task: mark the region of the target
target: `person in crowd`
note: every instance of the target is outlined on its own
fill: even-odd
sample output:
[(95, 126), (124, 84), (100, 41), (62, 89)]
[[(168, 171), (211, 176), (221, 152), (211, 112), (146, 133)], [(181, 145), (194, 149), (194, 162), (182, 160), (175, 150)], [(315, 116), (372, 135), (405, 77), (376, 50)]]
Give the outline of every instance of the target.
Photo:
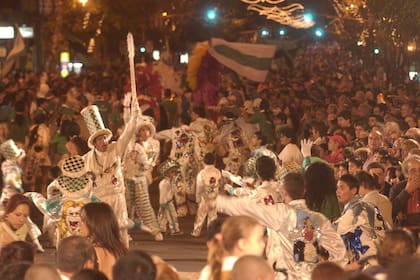
[(413, 235), (410, 231), (402, 229), (392, 229), (394, 230), (387, 231), (384, 238), (378, 248), (377, 258), (378, 264), (373, 266), (371, 266), (364, 270), (364, 272), (375, 277), (377, 279), (386, 279), (387, 270), (395, 263), (397, 263), (400, 259), (412, 256), (416, 254), (417, 247), (417, 243)]
[(359, 194), (362, 198), (362, 200), (371, 204), (378, 209), (380, 214), (388, 225), (388, 228), (392, 228), (393, 224), (392, 217), (392, 204), (389, 198), (379, 193), (379, 185), (377, 181), (377, 178), (371, 175), (365, 171), (361, 171), (355, 175), (359, 182)]
[(303, 156), (299, 148), (296, 144), (296, 134), (292, 128), (286, 127), (280, 132), (280, 136), (279, 140), (284, 147), (279, 154), (278, 157), (282, 166), (288, 168), (290, 173), (299, 170), (303, 160)]
[(363, 163), (363, 161), (358, 157), (354, 156), (349, 159), (348, 160), (348, 168), (349, 174), (355, 176), (358, 172), (362, 171)]
[(280, 193), (280, 185), (275, 179), (276, 166), (275, 162), (271, 157), (267, 156), (260, 156), (256, 161), (256, 171), (258, 179), (254, 186), (233, 187), (233, 186), (229, 184), (225, 184), (224, 188), (230, 195), (234, 196), (247, 198), (252, 200), (260, 204), (268, 205), (272, 205), (282, 200)]
[(388, 270), (386, 279), (389, 280), (398, 280), (402, 279), (407, 280), (416, 280), (420, 274), (420, 257), (416, 256), (409, 256), (411, 257), (401, 258), (390, 266)]
[(394, 186), (391, 190), (390, 198), (392, 202), (393, 217), (397, 226), (405, 227), (418, 232), (420, 231), (419, 225), (420, 223), (420, 207), (419, 203), (420, 195), (420, 156), (416, 155), (411, 155), (405, 159), (401, 166), (403, 172), (407, 179)]
[(85, 237), (91, 240), (93, 246), (95, 251), (98, 263), (98, 269), (104, 273), (110, 280), (112, 276), (112, 267), (118, 258), (122, 256), (127, 252), (127, 248), (121, 238), (117, 219), (111, 207), (107, 203), (101, 202), (91, 202), (83, 206), (80, 213), (81, 222), (80, 227), (80, 234)]
[(151, 256), (151, 257), (156, 267), (156, 280), (179, 280), (181, 279), (177, 271), (173, 266), (166, 262), (158, 256), (154, 255)]
[(33, 264), (26, 272), (23, 280), (62, 280), (59, 273), (58, 272), (53, 266), (45, 264)]
[(25, 275), (27, 271), (31, 266), (33, 264), (25, 262), (19, 262), (21, 263), (16, 263), (10, 264), (4, 267), (0, 272), (0, 279), (5, 280), (24, 280)]
[(204, 108), (200, 107), (194, 107), (192, 111), (192, 121), (189, 126), (191, 131), (196, 135), (195, 139), (196, 143), (195, 154), (196, 158), (200, 165), (202, 165), (204, 158), (205, 154), (214, 150), (214, 139), (216, 135), (217, 129), (216, 124), (210, 119), (206, 118), (205, 114), (206, 112)]
[(363, 201), (358, 193), (360, 184), (355, 176), (349, 174), (341, 176), (337, 183), (337, 188), (336, 192), (339, 203), (344, 207), (340, 218), (334, 222), (338, 234), (342, 236), (347, 249), (347, 255), (349, 263), (347, 267), (350, 270), (358, 268), (361, 261), (368, 262), (370, 257), (376, 255), (377, 249), (376, 242), (381, 241), (387, 228), (386, 223), (381, 215), (376, 215), (376, 211), (374, 207)]
[[(290, 279), (300, 279), (300, 277), (309, 277), (312, 269), (318, 261), (325, 259), (342, 264), (346, 262), (345, 247), (339, 234), (335, 231), (327, 218), (320, 213), (308, 210), (304, 198), (305, 187), (303, 175), (298, 173), (289, 173), (284, 178), (283, 187), (281, 191), (285, 202), (272, 205), (259, 204), (245, 199), (219, 196), (216, 201), (215, 205), (209, 205), (217, 208), (219, 212), (225, 213), (231, 215), (246, 215), (254, 217), (269, 229), (268, 242), (266, 250), (266, 254), (270, 264), (275, 268), (277, 278), (286, 273)], [(290, 232), (296, 233), (291, 235)]]
[(208, 275), (210, 272), (210, 267), (209, 265), (210, 257), (213, 256), (214, 252), (219, 246), (218, 242), (220, 242), (222, 238), (221, 233), (221, 228), (223, 223), (225, 219), (224, 217), (218, 217), (218, 218), (211, 222), (208, 227), (207, 232), (207, 239), (206, 243), (207, 249), (207, 265), (201, 270), (199, 280), (202, 280), (207, 279)]
[(373, 162), (367, 166), (367, 170), (372, 176), (376, 176), (379, 186), (379, 193), (384, 195), (387, 197), (391, 196), (390, 195), (390, 191), (392, 187), (391, 183), (388, 182), (384, 179), (386, 179), (385, 168), (383, 164), (377, 162)]
[(332, 221), (336, 219), (340, 216), (340, 207), (335, 193), (336, 187), (336, 182), (333, 169), (327, 164), (320, 162), (314, 162), (308, 166), (304, 173), (306, 185), (305, 198), (306, 204), (310, 210), (319, 212), (323, 214)]
[(180, 170), (177, 181), (178, 189), (175, 199), (175, 203), (177, 207), (177, 213), (179, 217), (185, 217), (188, 213), (195, 216), (196, 212), (196, 205), (195, 201), (196, 195), (196, 177), (201, 163), (199, 163), (196, 157), (196, 135), (193, 133), (185, 119), (181, 116), (181, 123), (178, 127), (174, 127), (170, 129), (160, 131), (155, 135), (156, 139), (168, 141), (172, 141), (171, 151), (169, 157), (170, 160), (178, 162), (178, 167)]
[(42, 113), (35, 116), (34, 122), (29, 131), (29, 137), (26, 146), (27, 153), (26, 160), (24, 165), (23, 180), (25, 187), (30, 191), (36, 191), (45, 195), (47, 183), (45, 174), (51, 166), (51, 161), (49, 157), (49, 149), (51, 136), (47, 121), (47, 115)]
[(0, 250), (0, 269), (5, 266), (9, 264), (21, 262), (25, 262), (32, 263), (34, 262), (34, 256), (35, 254), (33, 245), (27, 242), (23, 241), (13, 241), (4, 246)]
[(152, 118), (147, 116), (140, 116), (137, 120), (137, 124), (135, 137), (129, 145), (123, 161), (123, 169), (126, 188), (127, 206), (129, 211), (129, 215), (133, 220), (135, 215), (141, 219), (141, 223), (145, 225), (157, 241), (163, 240), (157, 220), (156, 215), (151, 205), (149, 195), (149, 185), (153, 182), (152, 172), (154, 167), (159, 160), (160, 148), (159, 140), (153, 139), (156, 131)]
[(251, 152), (250, 156), (244, 164), (243, 169), (244, 176), (250, 177), (255, 180), (259, 178), (256, 171), (256, 162), (258, 158), (262, 156), (266, 156), (271, 157), (274, 161), (276, 166), (276, 170), (275, 174), (278, 179), (280, 178), (281, 163), (277, 155), (271, 150), (268, 147), (266, 139), (260, 131), (258, 131), (253, 134), (250, 141), (249, 148)]
[(124, 130), (116, 142), (109, 142), (112, 136), (112, 132), (105, 128), (98, 107), (94, 106), (85, 107), (81, 112), (91, 135), (88, 140), (88, 144), (91, 150), (83, 156), (85, 162), (86, 170), (92, 174), (92, 179), (94, 187), (93, 193), (102, 201), (108, 203), (115, 212), (121, 233), (121, 237), (125, 245), (128, 249), (129, 242), (127, 229), (129, 225), (125, 195), (125, 191), (124, 180), (122, 172), (121, 160), (130, 140), (135, 133), (136, 121), (140, 113), (137, 102), (131, 97), (126, 97), (125, 107), (131, 106), (131, 110), (129, 120), (125, 126)]
[(88, 268), (84, 268), (72, 276), (70, 280), (109, 280), (109, 279), (105, 274), (98, 270)]
[(39, 242), (37, 238), (39, 236), (38, 232), (33, 231), (30, 223), (28, 218), (30, 214), (31, 202), (27, 197), (22, 194), (17, 193), (10, 197), (5, 207), (4, 213), (0, 221), (0, 248), (11, 242), (16, 241), (24, 241), (28, 240), (35, 244)]
[(195, 218), (193, 232), (192, 230), (191, 235), (195, 237), (199, 237), (201, 233), (202, 228), (207, 216), (207, 228), (211, 222), (217, 219), (217, 211), (214, 209), (207, 210), (204, 206), (208, 201), (216, 199), (220, 189), (222, 176), (220, 171), (215, 166), (215, 161), (216, 159), (214, 153), (207, 153), (204, 157), (204, 163), (205, 165), (203, 169), (198, 172), (196, 184), (197, 188), (196, 195), (196, 200), (199, 204), (198, 210)]
[(56, 254), (56, 268), (60, 275), (61, 279), (66, 280), (70, 279), (72, 276), (84, 268), (93, 268), (97, 269), (98, 265), (96, 256), (95, 251), (92, 244), (88, 238), (80, 236), (71, 236), (65, 238), (61, 240), (58, 246)]
[(335, 263), (331, 262), (322, 262), (315, 267), (311, 274), (311, 280), (342, 280), (343, 277), (345, 272), (343, 268), (339, 265)]
[(249, 255), (245, 255), (247, 256), (243, 256), (236, 261), (233, 267), (231, 274), (231, 279), (234, 280), (274, 280), (274, 272), (272, 268), (265, 259), (259, 256)]
[(262, 256), (266, 242), (265, 227), (259, 224), (258, 221), (253, 218), (245, 216), (234, 216), (226, 219), (223, 223), (220, 235), (221, 235), (220, 242), (214, 242), (214, 249), (209, 257), (209, 266), (203, 270), (200, 276), (200, 279), (230, 279), (230, 273), (236, 261), (241, 257), (245, 255), (251, 255)]
[(166, 232), (168, 226), (171, 235), (181, 235), (184, 233), (180, 231), (178, 220), (178, 215), (175, 209), (174, 200), (174, 194), (177, 190), (178, 171), (179, 167), (178, 163), (175, 161), (167, 160), (166, 162), (162, 163), (160, 167), (159, 167), (161, 175), (165, 177), (159, 182), (159, 204), (158, 221), (160, 228), (161, 232)]
[(369, 150), (368, 155), (368, 157), (365, 161), (363, 165), (363, 170), (366, 170), (368, 165), (372, 162), (374, 161), (373, 152), (374, 151), (379, 148), (383, 147), (384, 143), (383, 135), (380, 131), (376, 129), (372, 129), (369, 134), (368, 139), (368, 144), (367, 146)]
[[(22, 164), (26, 154), (24, 150), (18, 147), (11, 138), (0, 145), (0, 153), (5, 159), (1, 164), (1, 170), (3, 177), (3, 187), (1, 192), (0, 201), (0, 215), (3, 215), (4, 211), (4, 208), (11, 196), (17, 193), (23, 193), (24, 191), (22, 185)], [(28, 224), (30, 233), (34, 243), (37, 247), (40, 252), (44, 252), (44, 250), (38, 239), (41, 234), (41, 232), (38, 227), (34, 224), (30, 218), (28, 218)]]
[(340, 162), (344, 160), (343, 151), (342, 147), (343, 148), (346, 142), (346, 141), (343, 136), (336, 134), (337, 135), (328, 136), (328, 149), (329, 153), (324, 159), (328, 161), (329, 163), (334, 164)]
[(134, 280), (156, 280), (156, 267), (150, 255), (143, 251), (139, 250), (134, 250), (129, 252), (125, 255), (119, 258), (115, 264), (112, 268), (112, 278), (108, 279), (119, 280), (127, 279)]

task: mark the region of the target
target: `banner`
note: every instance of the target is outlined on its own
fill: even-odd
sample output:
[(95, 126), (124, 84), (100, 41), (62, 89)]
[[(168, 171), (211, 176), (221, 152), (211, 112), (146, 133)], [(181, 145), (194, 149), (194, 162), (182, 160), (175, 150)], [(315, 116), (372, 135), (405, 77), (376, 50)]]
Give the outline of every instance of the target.
[(265, 80), (271, 65), (272, 60), (275, 54), (276, 49), (275, 45), (240, 43), (236, 43), (228, 42), (222, 39), (212, 38), (210, 42), (210, 47), (208, 51), (217, 61), (234, 71), (238, 74), (254, 81), (261, 82)]

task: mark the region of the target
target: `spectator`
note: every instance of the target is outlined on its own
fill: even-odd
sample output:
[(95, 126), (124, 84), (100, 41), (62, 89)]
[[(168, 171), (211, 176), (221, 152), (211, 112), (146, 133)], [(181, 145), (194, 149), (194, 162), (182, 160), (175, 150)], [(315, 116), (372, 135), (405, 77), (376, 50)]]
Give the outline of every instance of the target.
[(389, 268), (387, 276), (387, 280), (398, 280), (402, 279), (407, 280), (417, 280), (420, 274), (420, 259), (418, 256), (414, 256), (412, 257), (411, 257), (400, 259)]
[(231, 274), (231, 280), (274, 280), (274, 272), (273, 270), (265, 259), (259, 256), (246, 255), (238, 259), (234, 265)]
[(23, 241), (13, 241), (2, 247), (0, 251), (0, 269), (5, 266), (9, 264), (21, 262), (25, 262), (32, 263), (34, 262), (34, 247), (30, 243)]
[(311, 280), (340, 280), (343, 278), (344, 274), (344, 270), (342, 267), (335, 263), (331, 262), (324, 262), (317, 265), (312, 272), (311, 276)]
[(12, 196), (8, 201), (5, 208), (5, 212), (0, 222), (0, 248), (11, 242), (20, 240), (21, 241), (25, 241), (30, 235), (30, 228), (28, 224), (28, 219), (30, 212), (31, 202), (25, 195), (18, 193)]
[(321, 213), (331, 220), (334, 220), (340, 216), (340, 210), (337, 198), (335, 192), (336, 186), (336, 182), (333, 169), (327, 164), (320, 162), (314, 162), (308, 166), (304, 174), (306, 186), (305, 196), (306, 204), (311, 211), (316, 211)]
[(92, 269), (86, 268), (83, 269), (75, 274), (71, 277), (71, 280), (108, 280), (108, 279), (105, 274), (100, 271)]
[(390, 183), (385, 180), (385, 169), (383, 165), (379, 163), (375, 162), (373, 162), (367, 166), (367, 170), (372, 176), (376, 176), (379, 186), (379, 192), (387, 197), (389, 197), (390, 191), (392, 186)]
[(24, 280), (25, 274), (27, 270), (31, 267), (31, 263), (22, 262), (20, 263), (16, 263), (10, 264), (4, 267), (0, 272), (0, 279), (3, 280)]
[(398, 262), (402, 258), (412, 256), (416, 253), (417, 247), (416, 241), (412, 233), (409, 231), (401, 229), (394, 229), (386, 232), (383, 240), (379, 246), (377, 256), (378, 264), (367, 268), (364, 272), (375, 277), (377, 279), (386, 279), (387, 270), (394, 264)]
[(118, 259), (112, 269), (112, 278), (108, 279), (119, 280), (123, 280), (127, 279), (134, 280), (156, 280), (156, 267), (150, 255), (143, 251), (139, 250), (133, 250)]
[(34, 264), (26, 271), (25, 275), (24, 280), (61, 280), (60, 275), (57, 271), (56, 269), (49, 265), (43, 264)]
[(392, 188), (390, 196), (391, 202), (392, 200), (393, 215), (396, 225), (408, 228), (417, 232), (420, 230), (419, 226), (420, 222), (420, 207), (418, 202), (420, 198), (420, 156), (416, 155), (411, 155), (406, 158), (402, 164), (402, 170), (407, 179), (399, 183)]
[(92, 242), (97, 257), (98, 265), (98, 270), (102, 271), (110, 280), (112, 276), (112, 267), (118, 258), (124, 255), (127, 251), (127, 249), (120, 239), (120, 233), (117, 219), (112, 209), (108, 204), (101, 202), (93, 202), (84, 205), (81, 210), (80, 215), (81, 220), (80, 229), (80, 234), (85, 237), (89, 238)]
[[(210, 271), (203, 271), (201, 275), (200, 279), (228, 279), (234, 264), (241, 256), (248, 255), (253, 255), (262, 256), (265, 245), (265, 228), (258, 223), (258, 221), (252, 218), (244, 216), (237, 216), (226, 219), (222, 226), (220, 242), (214, 243), (214, 249), (209, 257)], [(208, 273), (206, 276), (204, 272)]]
[(70, 279), (74, 274), (78, 272), (84, 268), (92, 268), (97, 267), (97, 262), (94, 249), (90, 241), (86, 238), (79, 236), (71, 236), (61, 240), (58, 246), (56, 257), (56, 266), (59, 273), (62, 279)]

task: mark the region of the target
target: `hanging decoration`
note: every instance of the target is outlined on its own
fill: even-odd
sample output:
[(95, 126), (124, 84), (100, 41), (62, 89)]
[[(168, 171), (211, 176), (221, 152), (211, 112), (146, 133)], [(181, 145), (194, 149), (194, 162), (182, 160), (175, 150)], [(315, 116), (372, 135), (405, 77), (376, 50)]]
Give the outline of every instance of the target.
[(304, 17), (304, 8), (303, 4), (295, 3), (287, 5), (279, 5), (287, 0), (240, 0), (245, 3), (250, 5), (246, 8), (249, 10), (255, 11), (269, 19), (284, 25), (287, 25), (296, 28), (308, 28), (312, 27), (316, 23), (312, 20), (308, 19)]

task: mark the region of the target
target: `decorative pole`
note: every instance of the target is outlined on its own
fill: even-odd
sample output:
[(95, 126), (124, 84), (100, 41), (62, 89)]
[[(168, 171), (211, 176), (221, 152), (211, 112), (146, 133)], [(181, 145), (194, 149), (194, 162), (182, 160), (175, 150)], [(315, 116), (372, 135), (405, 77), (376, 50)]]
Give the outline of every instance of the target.
[(127, 38), (127, 45), (129, 61), (130, 70), (130, 74), (131, 94), (132, 98), (131, 102), (135, 102), (134, 105), (135, 107), (132, 106), (132, 108), (138, 107), (137, 108), (141, 114), (140, 108), (139, 108), (136, 90), (135, 70), (134, 61), (135, 52), (134, 41), (133, 37), (131, 33), (128, 33)]

